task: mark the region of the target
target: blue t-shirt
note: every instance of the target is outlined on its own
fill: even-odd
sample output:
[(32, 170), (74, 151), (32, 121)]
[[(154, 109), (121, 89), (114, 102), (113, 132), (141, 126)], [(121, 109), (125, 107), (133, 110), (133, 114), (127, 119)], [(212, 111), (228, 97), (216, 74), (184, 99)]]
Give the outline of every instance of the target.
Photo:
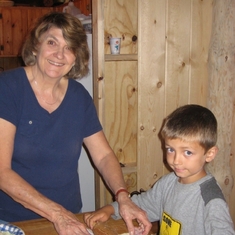
[[(80, 154), (84, 138), (96, 133), (102, 129), (91, 97), (85, 88), (79, 83), (74, 80), (69, 79), (67, 91), (61, 104), (54, 112), (50, 113), (40, 106), (33, 91), (23, 68), (19, 68), (1, 73), (0, 78), (0, 117), (12, 123), (16, 126), (16, 131), (12, 161), (12, 169), (45, 196), (58, 203), (74, 213), (78, 213), (82, 207), (78, 172), (77, 171)], [(17, 221), (38, 218), (39, 216), (13, 200), (6, 194), (0, 190), (0, 219), (8, 221)]]

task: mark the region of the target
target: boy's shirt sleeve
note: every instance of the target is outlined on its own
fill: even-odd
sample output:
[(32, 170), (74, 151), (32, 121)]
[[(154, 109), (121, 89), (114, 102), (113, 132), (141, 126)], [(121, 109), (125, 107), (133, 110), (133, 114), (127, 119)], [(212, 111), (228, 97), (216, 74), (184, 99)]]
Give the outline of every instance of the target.
[(220, 234), (227, 235), (235, 235), (234, 225), (230, 215), (229, 210), (227, 203), (223, 200), (219, 198), (218, 199), (214, 199), (207, 203), (206, 207), (205, 220), (205, 226), (206, 234), (215, 235), (222, 235)]
[(113, 206), (114, 210), (114, 215), (113, 213), (112, 218), (116, 220), (121, 219), (121, 217), (119, 213), (119, 209), (118, 204), (116, 201), (110, 204)]

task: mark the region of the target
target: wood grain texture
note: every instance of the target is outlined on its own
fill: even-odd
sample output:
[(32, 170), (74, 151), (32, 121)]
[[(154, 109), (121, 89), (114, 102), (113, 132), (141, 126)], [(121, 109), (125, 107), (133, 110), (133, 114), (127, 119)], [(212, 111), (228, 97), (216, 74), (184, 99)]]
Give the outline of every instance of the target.
[(13, 48), (12, 28), (12, 17), (11, 12), (7, 7), (4, 11), (4, 12), (2, 11), (3, 16), (2, 21), (3, 27), (2, 25), (3, 31), (2, 29), (3, 38), (4, 54), (12, 54)]
[[(2, 34), (3, 30), (3, 26), (1, 18), (0, 21), (0, 46), (4, 45), (3, 44), (3, 32)], [(2, 48), (0, 48), (0, 57), (3, 53)], [(2, 9), (3, 9), (5, 8), (0, 8), (0, 13), (2, 16)]]
[[(99, 0), (92, 3), (93, 11), (93, 48), (94, 56), (93, 60), (94, 88), (94, 101), (102, 124), (106, 135), (120, 162), (129, 163), (136, 162), (136, 144), (137, 102), (137, 59), (136, 55), (138, 38), (133, 38), (137, 33), (137, 0), (128, 1), (108, 0)], [(96, 202), (96, 206), (99, 207), (107, 203), (113, 201), (109, 191), (105, 190), (103, 181), (96, 176), (96, 192), (99, 198)], [(122, 37), (121, 48), (121, 54), (116, 57), (110, 55), (109, 37)], [(107, 57), (106, 54), (111, 56)]]
[[(38, 219), (34, 220), (31, 220), (12, 223), (15, 225), (21, 228), (25, 233), (25, 235), (58, 235), (52, 223), (45, 219)], [(128, 232), (124, 221), (120, 219), (121, 220), (114, 220), (111, 218), (107, 221), (102, 223), (98, 223), (94, 228), (93, 231), (95, 235), (117, 235)], [(153, 223), (153, 226), (149, 234), (155, 234), (158, 229), (158, 225), (155, 223)], [(84, 222), (83, 218), (84, 214), (76, 214), (77, 217), (80, 222), (84, 223)], [(137, 222), (134, 222), (134, 225), (137, 226)]]
[(138, 177), (137, 181), (138, 187), (147, 189), (151, 187), (155, 181), (168, 172), (167, 167), (165, 167), (161, 145), (158, 134), (165, 116), (181, 105), (189, 103), (194, 103), (206, 105), (208, 86), (208, 73), (207, 69), (208, 63), (208, 48), (209, 48), (212, 17), (212, 1), (180, 0), (182, 1), (150, 1), (147, 3), (143, 1), (139, 1), (138, 24), (139, 28), (138, 63), (138, 142), (138, 162), (137, 167)]
[[(147, 1), (134, 0), (130, 1), (104, 0), (99, 0), (98, 9), (95, 13), (94, 20), (97, 30), (95, 51), (98, 50), (98, 61), (93, 61), (97, 69), (94, 74), (95, 78), (95, 103), (98, 103), (98, 112), (107, 137), (119, 160), (123, 163), (135, 164), (137, 175), (137, 190), (142, 189), (147, 190), (163, 175), (169, 172), (164, 163), (162, 144), (159, 138), (159, 133), (164, 117), (179, 106), (189, 103), (195, 103), (206, 105), (208, 86), (208, 53), (211, 33), (212, 15), (212, 0), (204, 1), (195, 0)], [(129, 35), (128, 43), (121, 44), (121, 55), (117, 57), (110, 55), (108, 40), (109, 35), (117, 36)], [(130, 37), (133, 33), (138, 37), (135, 46), (130, 43)], [(127, 87), (134, 88), (138, 91), (130, 92), (132, 98), (127, 98)], [(134, 81), (132, 73), (136, 68), (138, 72)], [(99, 206), (108, 203), (103, 200)], [(104, 195), (107, 199), (108, 190)], [(130, 65), (136, 61), (136, 66)], [(124, 79), (128, 73), (128, 80)]]
[(104, 7), (104, 37), (105, 49), (104, 54), (110, 54), (109, 37), (121, 37), (121, 43), (120, 54), (137, 54), (137, 41), (132, 40), (133, 36), (137, 36), (137, 5), (138, 1), (134, 0), (123, 1), (115, 0), (105, 0)]
[(209, 165), (209, 169), (215, 176), (221, 186), (230, 208), (230, 211), (235, 223), (235, 199), (234, 195), (235, 191), (234, 187), (235, 165), (235, 160), (234, 153), (235, 149), (234, 145), (235, 121), (234, 117), (235, 112), (234, 105), (235, 95), (234, 91), (235, 87), (235, 46), (234, 42), (235, 36), (235, 17), (234, 13), (235, 9), (235, 1), (231, 0), (227, 1), (214, 0), (213, 17), (213, 22), (209, 60), (209, 87), (208, 106), (214, 113), (218, 122), (218, 142), (219, 152), (213, 162)]
[(128, 174), (124, 174), (124, 180), (125, 180), (128, 192), (131, 192), (129, 193), (136, 191), (137, 191), (137, 175), (136, 171)]
[(138, 191), (141, 187), (146, 190), (151, 187), (156, 180), (163, 174), (164, 167), (162, 150), (158, 135), (165, 113), (165, 70), (166, 48), (166, 1), (138, 1), (138, 20), (139, 33), (138, 58), (138, 123), (137, 127), (138, 131), (138, 140), (137, 147), (138, 151), (137, 164), (137, 185)]
[(105, 127), (104, 129), (106, 136), (109, 140), (109, 142), (113, 149), (119, 161), (125, 163), (129, 163), (136, 162), (137, 150), (136, 144), (137, 140), (137, 133), (136, 129), (137, 121), (137, 100), (138, 96), (137, 87), (137, 62), (133, 61), (127, 62), (120, 61), (116, 62), (105, 62), (105, 76), (104, 80), (105, 84), (104, 96), (105, 102)]
[(27, 33), (32, 26), (36, 19), (37, 19), (43, 15), (48, 12), (53, 11), (53, 8), (28, 7), (3, 7), (5, 8), (0, 8), (0, 10), (2, 17), (0, 20), (0, 39), (1, 45), (3, 49), (0, 54), (1, 57), (13, 57), (20, 56), (23, 43), (27, 34)]
[[(103, 14), (104, 11), (103, 0), (92, 1), (92, 12), (93, 18), (92, 16), (93, 24), (93, 62), (92, 60), (93, 66), (93, 93), (94, 101), (101, 124), (104, 125), (103, 121), (104, 111), (104, 101), (103, 97), (104, 79), (104, 23)], [(106, 199), (107, 190), (104, 190), (105, 186), (98, 172), (96, 170), (95, 177), (95, 191), (96, 195), (95, 200), (96, 209), (108, 203)]]
[(26, 19), (27, 14), (27, 10), (23, 9), (14, 8), (11, 12), (12, 19), (11, 23), (12, 35), (11, 33), (12, 40), (12, 44), (9, 44), (10, 47), (12, 47), (11, 53), (14, 55), (21, 55), (22, 43), (23, 45), (24, 40), (28, 30), (27, 25), (27, 17)]

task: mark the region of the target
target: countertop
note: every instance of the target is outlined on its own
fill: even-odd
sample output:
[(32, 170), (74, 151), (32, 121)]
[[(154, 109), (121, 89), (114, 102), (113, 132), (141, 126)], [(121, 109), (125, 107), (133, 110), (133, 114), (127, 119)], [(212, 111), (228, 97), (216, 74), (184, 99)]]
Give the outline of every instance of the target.
[[(32, 220), (17, 222), (11, 223), (21, 228), (25, 233), (25, 235), (58, 235), (55, 229), (54, 228), (52, 223), (45, 219), (35, 219), (37, 220)], [(122, 219), (120, 220), (113, 220), (112, 218), (107, 221), (103, 223), (100, 223), (96, 225), (93, 231), (95, 235), (116, 235), (128, 232), (125, 223)], [(150, 233), (151, 234), (156, 234), (157, 228), (157, 224), (154, 223), (154, 225)], [(83, 222), (83, 214), (77, 214), (78, 219)]]

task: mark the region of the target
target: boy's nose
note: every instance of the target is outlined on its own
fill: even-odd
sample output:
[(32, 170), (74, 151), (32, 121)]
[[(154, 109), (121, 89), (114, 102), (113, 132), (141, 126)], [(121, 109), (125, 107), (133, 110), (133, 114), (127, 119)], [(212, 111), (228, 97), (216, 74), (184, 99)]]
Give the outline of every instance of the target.
[(179, 165), (181, 163), (180, 156), (180, 155), (176, 153), (174, 157), (174, 164)]

